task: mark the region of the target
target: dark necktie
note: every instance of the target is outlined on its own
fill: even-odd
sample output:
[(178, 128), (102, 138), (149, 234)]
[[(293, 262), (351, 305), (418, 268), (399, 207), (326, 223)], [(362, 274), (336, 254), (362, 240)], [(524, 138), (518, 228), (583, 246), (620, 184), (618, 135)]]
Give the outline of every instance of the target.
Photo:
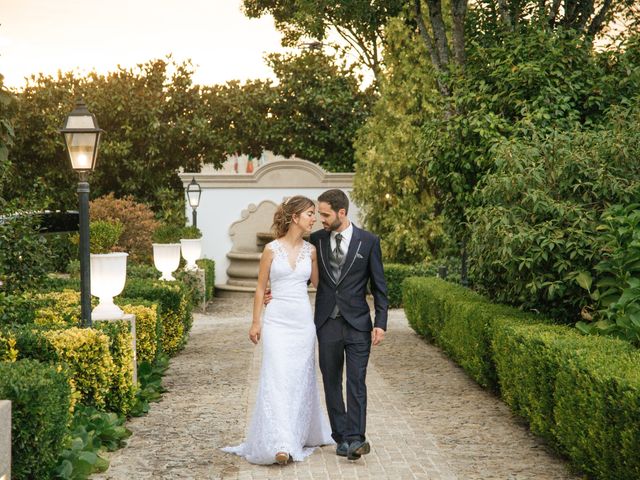
[(334, 252), (334, 256), (339, 266), (342, 262), (343, 257), (343, 253), (340, 246), (343, 236), (339, 233), (335, 235), (336, 246)]

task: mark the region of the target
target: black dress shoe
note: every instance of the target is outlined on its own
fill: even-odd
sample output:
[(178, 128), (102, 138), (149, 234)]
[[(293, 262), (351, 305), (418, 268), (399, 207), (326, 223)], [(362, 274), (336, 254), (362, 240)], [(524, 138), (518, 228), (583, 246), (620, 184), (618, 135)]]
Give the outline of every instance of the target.
[(369, 442), (365, 440), (366, 441), (354, 441), (350, 443), (347, 453), (347, 458), (350, 460), (357, 460), (363, 455), (370, 453), (370, 446)]
[(339, 443), (336, 448), (336, 455), (344, 457), (347, 457), (348, 453), (349, 443), (345, 441), (344, 441), (340, 443)]

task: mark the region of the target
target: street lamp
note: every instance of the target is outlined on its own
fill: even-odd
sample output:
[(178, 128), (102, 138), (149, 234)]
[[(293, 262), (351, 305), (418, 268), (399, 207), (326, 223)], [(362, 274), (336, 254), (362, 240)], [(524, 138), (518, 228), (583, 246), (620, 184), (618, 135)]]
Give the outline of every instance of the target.
[(91, 327), (90, 258), (89, 253), (89, 188), (88, 177), (90, 172), (94, 170), (99, 144), (100, 136), (103, 131), (98, 126), (95, 116), (89, 112), (83, 100), (79, 98), (76, 102), (75, 108), (67, 117), (61, 130), (72, 167), (80, 175), (77, 189), (79, 200), (79, 227), (80, 243), (79, 248), (81, 283), (81, 314), (83, 326)]
[(192, 209), (192, 225), (197, 228), (197, 214), (196, 210), (199, 205), (201, 194), (201, 189), (200, 185), (196, 182), (195, 177), (193, 177), (186, 190), (189, 204)]

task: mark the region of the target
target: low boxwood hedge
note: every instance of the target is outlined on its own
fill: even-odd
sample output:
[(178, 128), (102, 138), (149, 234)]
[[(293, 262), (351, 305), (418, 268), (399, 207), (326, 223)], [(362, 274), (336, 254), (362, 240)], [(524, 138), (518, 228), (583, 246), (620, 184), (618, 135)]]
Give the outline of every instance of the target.
[(108, 408), (118, 413), (127, 413), (131, 407), (135, 391), (132, 382), (132, 358), (131, 337), (126, 322), (112, 322), (114, 325), (105, 325), (106, 322), (95, 322), (95, 328), (77, 328), (51, 329), (37, 325), (17, 326), (0, 330), (0, 359), (34, 359), (39, 361), (67, 367), (74, 392), (73, 403), (77, 400), (84, 404), (102, 409)]
[(637, 454), (640, 434), (640, 352), (627, 342), (610, 338), (582, 335), (576, 330), (567, 326), (553, 325), (546, 319), (505, 306), (492, 304), (484, 298), (462, 287), (434, 278), (408, 278), (403, 285), (405, 310), (409, 323), (414, 329), (439, 345), (482, 385), (499, 390), (504, 401), (518, 414), (525, 418), (534, 432), (543, 436), (561, 453), (569, 457), (575, 466), (594, 478), (626, 480), (640, 478), (640, 458)]
[(9, 399), (12, 403), (12, 479), (17, 480), (46, 479), (51, 477), (51, 473), (63, 448), (64, 439), (70, 419), (71, 389), (66, 373), (63, 368), (41, 363), (35, 360), (27, 359), (14, 362), (0, 362), (0, 399)]
[(139, 298), (154, 302), (159, 305), (159, 314), (161, 318), (162, 332), (160, 333), (161, 343), (161, 351), (170, 355), (174, 355), (184, 346), (192, 324), (192, 307), (189, 294), (184, 286), (177, 282), (167, 282), (132, 279), (128, 281), (122, 294), (123, 297), (132, 298)]
[(105, 399), (106, 410), (119, 413), (123, 415), (128, 415), (135, 402), (136, 387), (133, 383), (133, 340), (130, 321), (121, 320), (110, 320), (108, 321), (97, 321), (93, 324), (95, 328), (109, 337), (109, 349), (113, 362), (113, 369), (110, 378), (111, 384)]
[(412, 265), (388, 263), (384, 265), (384, 271), (388, 294), (389, 308), (398, 308), (402, 306), (403, 300), (402, 285), (404, 280), (409, 277), (418, 277), (434, 275), (428, 268), (422, 265)]

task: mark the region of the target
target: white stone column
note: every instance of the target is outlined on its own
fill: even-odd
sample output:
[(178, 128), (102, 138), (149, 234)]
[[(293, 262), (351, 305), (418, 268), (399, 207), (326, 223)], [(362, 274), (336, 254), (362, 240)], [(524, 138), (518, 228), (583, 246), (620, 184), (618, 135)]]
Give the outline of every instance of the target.
[(0, 400), (0, 480), (10, 480), (11, 476), (11, 402), (7, 400)]

